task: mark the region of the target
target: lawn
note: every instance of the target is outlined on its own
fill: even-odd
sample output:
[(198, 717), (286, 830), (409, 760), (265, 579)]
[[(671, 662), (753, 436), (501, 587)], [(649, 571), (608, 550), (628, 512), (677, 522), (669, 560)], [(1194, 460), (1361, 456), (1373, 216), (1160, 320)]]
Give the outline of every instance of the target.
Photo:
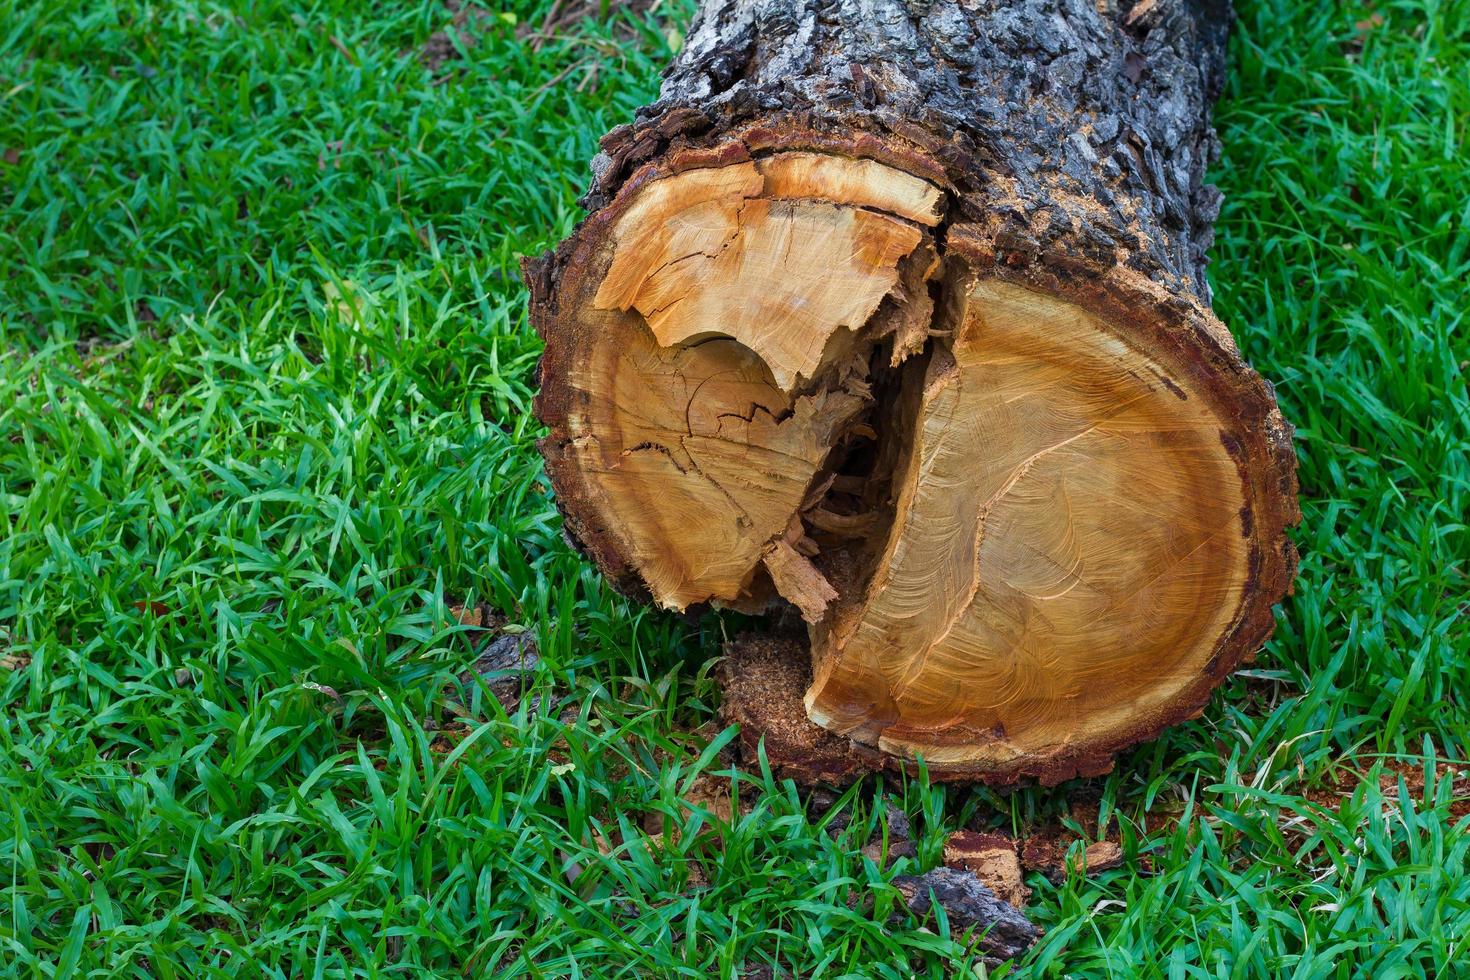
[[(562, 539), (529, 415), (539, 343), (527, 325), (516, 263), (569, 231), (597, 137), (651, 98), (690, 9), (667, 1), (641, 13), (606, 1), (547, 26), (548, 0), (454, 16), (442, 0), (0, 0), (0, 951), (0, 969), (18, 976), (654, 975), (940, 976), (972, 967), (964, 936), (900, 917), (890, 876), (935, 864), (944, 834), (962, 826), (1022, 832), (1069, 815), (1078, 795), (1101, 801), (1083, 836), (1120, 835), (1124, 866), (1055, 883), (1034, 875), (1030, 915), (1048, 931), (1012, 976), (1449, 976), (1470, 957), (1470, 782), (1451, 777), (1470, 752), (1470, 322), (1470, 0), (1348, 4), (1242, 0), (1229, 86), (1216, 117), (1226, 151), (1214, 172), (1226, 196), (1212, 271), (1217, 308), (1297, 426), (1303, 498), (1301, 578), (1261, 659), (1226, 685), (1204, 717), (1126, 755), (1107, 779), (1011, 793), (893, 781), (852, 790), (824, 812), (756, 766), (736, 775), (723, 759), (708, 664), (735, 623), (668, 616), (618, 598)], [(480, 602), (537, 641), (541, 661), (509, 715), (485, 683), (457, 679), (475, 660), (475, 634), (446, 610)], [(893, 811), (911, 818), (919, 853), (883, 870), (859, 852)], [(743, 811), (727, 822), (680, 797), (732, 779)]]

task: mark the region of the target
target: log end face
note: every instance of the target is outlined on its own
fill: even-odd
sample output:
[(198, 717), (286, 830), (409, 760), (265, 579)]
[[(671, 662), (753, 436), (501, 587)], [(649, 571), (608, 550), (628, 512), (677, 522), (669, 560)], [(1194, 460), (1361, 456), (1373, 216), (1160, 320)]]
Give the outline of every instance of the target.
[(898, 757), (924, 759), (932, 769), (1002, 780), (1022, 776), (1049, 781), (1107, 768), (1113, 753), (1198, 713), (1214, 687), (1265, 639), (1296, 564), (1285, 529), (1298, 519), (1289, 434), (1264, 384), (1199, 321), (1158, 313), (1149, 290), (1112, 285), (1113, 294), (1077, 290), (1055, 278), (991, 272), (970, 279), (945, 348), (933, 357), (907, 453), (889, 540), (865, 589), (843, 597), (814, 636), (815, 680), (805, 699), (809, 716), (824, 726)]
[(1108, 771), (1116, 751), (1198, 713), (1215, 685), (1265, 640), (1296, 563), (1285, 529), (1298, 519), (1292, 438), (1267, 386), (1243, 364), (1226, 330), (1192, 298), (1173, 295), (1119, 267), (999, 261), (960, 225), (939, 229), (943, 196), (934, 183), (872, 160), (768, 147), (723, 155), (724, 166), (657, 166), (635, 177), (535, 277), (532, 308), (547, 344), (539, 413), (552, 431), (543, 448), (569, 528), (619, 586), (677, 610), (709, 601), (756, 612), (780, 595), (810, 623), (810, 652), (787, 641), (744, 640), (728, 651), (726, 712), (751, 752), (762, 738), (773, 766), (804, 782), (843, 782), (869, 771), (912, 769), (921, 756), (935, 778), (1050, 782)]

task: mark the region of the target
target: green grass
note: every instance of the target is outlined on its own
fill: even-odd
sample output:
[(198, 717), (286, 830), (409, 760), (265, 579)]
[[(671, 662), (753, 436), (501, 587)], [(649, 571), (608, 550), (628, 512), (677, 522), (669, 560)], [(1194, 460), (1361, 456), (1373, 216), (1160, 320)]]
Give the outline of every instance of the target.
[[(401, 975), (732, 976), (764, 962), (799, 975), (931, 976), (967, 966), (962, 937), (886, 923), (894, 898), (885, 873), (857, 854), (891, 801), (914, 817), (924, 863), (961, 823), (1021, 828), (1065, 813), (1068, 787), (1010, 794), (893, 782), (847, 795), (838, 813), (813, 821), (794, 788), (752, 771), (736, 787), (753, 809), (716, 838), (678, 806), (698, 775), (729, 771), (691, 730), (710, 721), (717, 696), (704, 671), (723, 629), (638, 608), (615, 596), (562, 541), (528, 416), (537, 346), (514, 263), (567, 233), (596, 138), (651, 96), (686, 8), (635, 18), (615, 7), (533, 50), (545, 0), (491, 12), (474, 47), (435, 76), (410, 55), (450, 19), (438, 0), (0, 1), (0, 657), (0, 968), (19, 976)], [(1370, 7), (1245, 0), (1220, 117), (1226, 203), (1212, 270), (1219, 309), (1298, 427), (1304, 509), (1301, 580), (1260, 663), (1228, 684), (1205, 717), (1129, 754), (1095, 789), (1123, 827), (1126, 867), (1037, 889), (1031, 912), (1048, 934), (1015, 973), (1027, 976), (1450, 976), (1470, 955), (1470, 818), (1452, 822), (1450, 782), (1431, 778), (1422, 794), (1368, 779), (1335, 811), (1305, 799), (1344, 770), (1465, 759), (1470, 722), (1470, 413), (1465, 283), (1470, 269), (1470, 1), (1377, 3), (1382, 23), (1358, 37)], [(509, 718), (483, 689), (465, 693), (471, 717), (446, 739), (446, 683), (473, 658), (464, 631), (442, 626), (445, 598), (480, 598), (537, 635), (543, 655), (534, 692), (565, 698), (567, 723), (523, 709)], [(651, 813), (683, 827), (677, 845), (649, 849), (636, 830)], [(594, 844), (615, 830), (626, 843), (606, 856)]]

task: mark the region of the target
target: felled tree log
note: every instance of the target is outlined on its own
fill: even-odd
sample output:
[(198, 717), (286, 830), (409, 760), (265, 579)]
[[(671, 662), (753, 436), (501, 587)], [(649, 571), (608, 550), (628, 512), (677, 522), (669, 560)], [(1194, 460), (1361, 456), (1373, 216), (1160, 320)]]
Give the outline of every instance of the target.
[(752, 730), (813, 723), (854, 747), (851, 758), (925, 762), (938, 777), (1050, 781), (1106, 769), (1114, 752), (1199, 712), (1215, 686), (1263, 643), (1296, 564), (1285, 529), (1299, 519), (1290, 426), (1211, 308), (1205, 266), (1220, 195), (1203, 177), (1218, 149), (1209, 114), (1222, 82), (1229, 11), (1227, 0), (930, 0), (707, 0), (665, 79), (661, 98), (602, 139), (583, 224), (551, 254), (526, 264), (533, 321), (546, 342), (537, 410), (550, 432), (541, 445), (569, 533), (619, 588), (678, 611), (707, 604), (755, 612), (792, 604), (810, 624), (803, 718), (763, 718), (761, 705), (736, 706)]

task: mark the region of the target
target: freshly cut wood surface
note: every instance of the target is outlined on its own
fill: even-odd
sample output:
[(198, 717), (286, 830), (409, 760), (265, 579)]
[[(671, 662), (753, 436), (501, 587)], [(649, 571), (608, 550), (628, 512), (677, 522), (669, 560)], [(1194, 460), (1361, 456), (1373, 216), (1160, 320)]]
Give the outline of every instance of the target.
[(713, 600), (734, 601), (749, 593), (754, 572), (774, 536), (785, 532), (838, 432), (865, 404), (862, 394), (838, 389), (792, 398), (775, 385), (767, 368), (752, 351), (727, 338), (675, 349), (661, 348), (646, 333), (624, 326), (621, 343), (598, 347), (587, 368), (585, 429), (565, 446), (558, 464), (577, 469), (606, 534), (616, 541), (628, 564), (662, 606), (678, 609)]
[(973, 287), (952, 343), (940, 346), (929, 364), (919, 416), (901, 471), (894, 521), (872, 581), (835, 614), (813, 648), (817, 675), (806, 701), (811, 718), (828, 728), (901, 755), (923, 754), (931, 763), (1006, 765), (1109, 730), (1126, 729), (1172, 700), (1202, 672), (1225, 628), (1238, 613), (1249, 574), (1241, 476), (1219, 436), (1222, 422), (1202, 392), (1187, 390), (1175, 370), (1125, 342), (1110, 326), (1081, 307), (1017, 285), (984, 279)]

